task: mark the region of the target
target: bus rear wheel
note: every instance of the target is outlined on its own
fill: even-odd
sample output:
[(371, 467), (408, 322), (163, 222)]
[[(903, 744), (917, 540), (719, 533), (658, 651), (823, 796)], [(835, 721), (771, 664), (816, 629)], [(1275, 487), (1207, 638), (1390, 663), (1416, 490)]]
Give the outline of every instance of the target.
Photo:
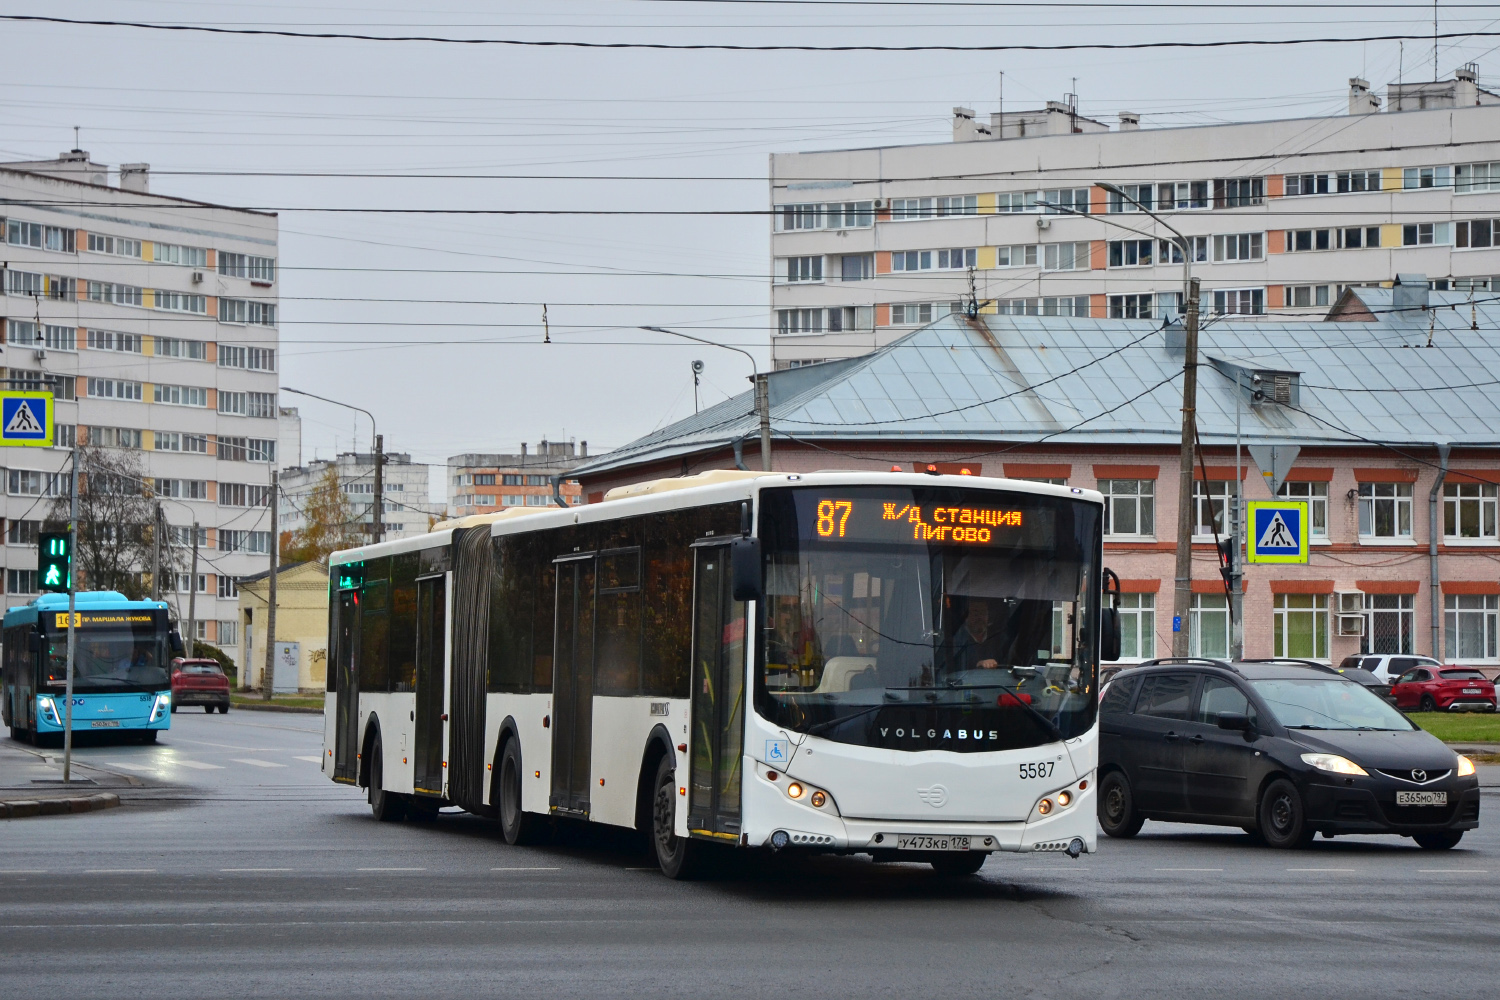
[(499, 815), (502, 834), (508, 845), (522, 846), (540, 841), (541, 825), (540, 817), (525, 813), (522, 808), (523, 778), (522, 764), (518, 741), (512, 737), (506, 744), (502, 757), (500, 775)]
[(659, 865), (663, 873), (674, 880), (696, 879), (701, 872), (704, 845), (675, 834), (675, 818), (677, 793), (675, 774), (669, 759), (664, 756), (658, 767), (652, 806), (652, 842)]
[(372, 744), (368, 793), (368, 801), (376, 821), (387, 822), (399, 821), (406, 816), (405, 797), (394, 793), (387, 792), (383, 787), (383, 748), (381, 740), (378, 735)]

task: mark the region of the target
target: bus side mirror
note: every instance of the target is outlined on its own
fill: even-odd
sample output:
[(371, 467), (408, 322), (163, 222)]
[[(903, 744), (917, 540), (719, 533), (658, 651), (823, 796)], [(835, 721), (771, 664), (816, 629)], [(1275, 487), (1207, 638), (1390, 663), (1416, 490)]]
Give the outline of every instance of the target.
[(171, 652), (173, 656), (186, 656), (182, 637), (178, 631), (174, 629), (169, 632), (169, 644)]
[(1122, 627), (1119, 609), (1114, 607), (1103, 607), (1100, 612), (1101, 631), (1100, 654), (1101, 661), (1116, 661), (1120, 658), (1122, 641)]
[(759, 538), (741, 536), (732, 541), (730, 554), (732, 585), (732, 599), (740, 602), (758, 600), (763, 596), (761, 584), (761, 559)]

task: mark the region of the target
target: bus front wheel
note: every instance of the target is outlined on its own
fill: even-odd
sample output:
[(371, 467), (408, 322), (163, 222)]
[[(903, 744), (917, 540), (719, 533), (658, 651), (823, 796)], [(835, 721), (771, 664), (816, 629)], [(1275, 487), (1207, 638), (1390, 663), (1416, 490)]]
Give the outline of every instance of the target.
[(406, 813), (405, 797), (385, 790), (383, 786), (383, 748), (381, 738), (377, 735), (372, 745), (368, 793), (368, 802), (377, 821), (391, 822), (403, 819)]
[(502, 835), (508, 844), (513, 846), (533, 844), (541, 839), (541, 818), (524, 812), (522, 807), (523, 775), (521, 756), (518, 741), (513, 738), (506, 743), (500, 767), (500, 793), (499, 812)]
[(663, 873), (673, 880), (695, 879), (700, 873), (705, 845), (676, 835), (675, 820), (677, 789), (675, 774), (670, 760), (664, 756), (658, 767), (652, 811), (652, 842), (659, 865)]

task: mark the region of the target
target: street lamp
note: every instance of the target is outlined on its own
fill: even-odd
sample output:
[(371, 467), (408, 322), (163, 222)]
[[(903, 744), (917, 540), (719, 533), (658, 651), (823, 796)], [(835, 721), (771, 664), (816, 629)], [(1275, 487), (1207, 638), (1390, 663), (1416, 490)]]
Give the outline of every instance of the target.
[(759, 419), (762, 467), (764, 471), (771, 471), (771, 434), (767, 375), (759, 372), (757, 362), (753, 355), (743, 349), (672, 330), (654, 326), (639, 326), (642, 330), (675, 336), (703, 344), (737, 352), (747, 357), (752, 363), (755, 406)]
[(1178, 230), (1121, 188), (1102, 181), (1100, 187), (1134, 205), (1173, 234), (1182, 254), (1184, 270), (1184, 314), (1185, 348), (1179, 483), (1177, 546), (1175, 567), (1173, 656), (1184, 657), (1190, 655), (1191, 545), (1194, 524), (1193, 511), (1193, 471), (1196, 425), (1195, 421), (1199, 315), (1198, 286), (1191, 274), (1191, 242)]
[(376, 432), (376, 420), (369, 411), (359, 407), (298, 389), (282, 386), (281, 391), (305, 396), (362, 413), (371, 419), (372, 426), (372, 438), (374, 445), (374, 504), (372, 514), (372, 540), (379, 543), (383, 538), (383, 437)]

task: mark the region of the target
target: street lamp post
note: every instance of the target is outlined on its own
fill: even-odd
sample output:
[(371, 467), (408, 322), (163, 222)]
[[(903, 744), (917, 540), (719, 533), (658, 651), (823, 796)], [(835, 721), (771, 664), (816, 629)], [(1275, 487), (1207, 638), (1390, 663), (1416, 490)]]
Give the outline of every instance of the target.
[(1191, 275), (1192, 245), (1186, 236), (1115, 184), (1101, 183), (1100, 187), (1131, 203), (1173, 234), (1182, 254), (1184, 270), (1184, 315), (1185, 349), (1179, 481), (1178, 521), (1173, 613), (1174, 619), (1173, 656), (1184, 657), (1191, 654), (1189, 622), (1191, 599), (1193, 512), (1193, 471), (1195, 442), (1199, 303), (1198, 284)]
[(372, 414), (365, 409), (305, 391), (283, 386), (281, 391), (309, 397), (359, 412), (370, 418), (372, 425), (372, 440), (374, 451), (374, 502), (372, 512), (372, 541), (379, 542), (383, 539), (383, 437), (376, 432), (376, 421)]
[(741, 353), (749, 359), (752, 365), (755, 407), (759, 418), (759, 425), (762, 466), (763, 471), (771, 471), (771, 431), (768, 392), (768, 375), (759, 372), (756, 360), (748, 351), (695, 336), (655, 326), (642, 326), (638, 329), (675, 336), (703, 344)]

